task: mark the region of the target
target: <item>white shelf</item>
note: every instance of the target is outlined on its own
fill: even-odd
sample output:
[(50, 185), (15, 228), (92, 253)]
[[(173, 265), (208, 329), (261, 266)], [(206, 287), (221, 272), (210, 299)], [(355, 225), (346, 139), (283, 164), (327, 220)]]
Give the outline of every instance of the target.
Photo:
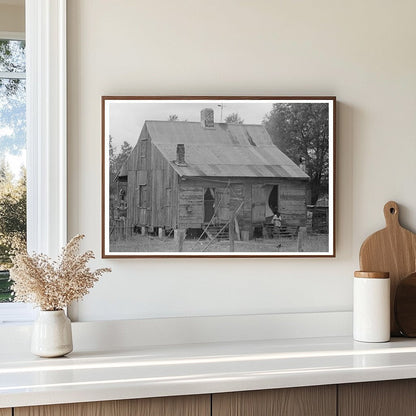
[(11, 352), (0, 354), (0, 407), (6, 407), (136, 398), (278, 388), (409, 378), (416, 378), (416, 340), (400, 338), (381, 344), (367, 344), (355, 342), (349, 337), (332, 337), (328, 338), (293, 339), (283, 340), (217, 342), (193, 344), (154, 346), (144, 345), (133, 348), (110, 350), (79, 351), (60, 359), (42, 359), (34, 357), (27, 352)]

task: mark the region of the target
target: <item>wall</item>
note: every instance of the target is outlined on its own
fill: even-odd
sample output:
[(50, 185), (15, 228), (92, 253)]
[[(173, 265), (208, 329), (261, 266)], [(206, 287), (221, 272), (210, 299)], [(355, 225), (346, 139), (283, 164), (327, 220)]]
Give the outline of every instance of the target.
[(18, 6), (7, 4), (0, 4), (0, 32), (25, 32), (24, 8), (23, 4)]
[(385, 202), (392, 199), (401, 204), (401, 217), (404, 225), (416, 229), (416, 155), (415, 134), (416, 94), (415, 1), (403, 0), (399, 3), (383, 0), (352, 1), (316, 0), (281, 1), (257, 0), (166, 1), (70, 0), (68, 5), (68, 87), (69, 179), (69, 234), (86, 233), (84, 248), (92, 248), (100, 257), (100, 95), (336, 95), (338, 99), (337, 150), (337, 258), (331, 259), (132, 259), (97, 261), (94, 265), (112, 266), (113, 273), (104, 277), (73, 312), (74, 319), (89, 320), (202, 315), (307, 312), (352, 310), (352, 273), (358, 266), (358, 253), (361, 242), (370, 233), (384, 226), (382, 209)]

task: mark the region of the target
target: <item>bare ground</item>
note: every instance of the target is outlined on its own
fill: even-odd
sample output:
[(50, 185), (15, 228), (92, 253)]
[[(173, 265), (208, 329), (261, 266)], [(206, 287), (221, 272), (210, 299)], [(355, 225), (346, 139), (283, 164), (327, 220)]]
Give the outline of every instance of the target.
[[(167, 252), (178, 252), (177, 244), (173, 238), (165, 237), (161, 239), (157, 237), (137, 235), (124, 240), (112, 241), (110, 247), (110, 252), (156, 252), (160, 253)], [(285, 238), (276, 239), (255, 239), (248, 241), (235, 241), (235, 252), (297, 252), (297, 238)], [(216, 241), (212, 243), (208, 246), (210, 240), (198, 240), (186, 239), (183, 248), (183, 252), (194, 252), (192, 253), (205, 252), (209, 253), (216, 252), (230, 252), (230, 244), (228, 240)], [(304, 252), (328, 252), (328, 235), (318, 234), (316, 235), (307, 235), (304, 241)]]

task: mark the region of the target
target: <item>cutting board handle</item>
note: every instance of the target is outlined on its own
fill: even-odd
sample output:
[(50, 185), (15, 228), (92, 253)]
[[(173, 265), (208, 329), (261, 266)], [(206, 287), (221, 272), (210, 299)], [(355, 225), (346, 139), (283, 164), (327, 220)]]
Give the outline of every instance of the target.
[(398, 204), (394, 201), (390, 201), (385, 204), (384, 209), (384, 214), (386, 222), (386, 226), (389, 227), (398, 227), (400, 226), (399, 219), (399, 208)]

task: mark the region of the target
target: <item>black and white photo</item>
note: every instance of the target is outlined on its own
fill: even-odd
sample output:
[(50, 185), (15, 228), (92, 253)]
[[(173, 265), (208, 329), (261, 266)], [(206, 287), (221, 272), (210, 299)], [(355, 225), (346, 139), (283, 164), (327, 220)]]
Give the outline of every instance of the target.
[(213, 256), (217, 257), (334, 256), (334, 195), (335, 97), (102, 97), (103, 123), (103, 257)]

